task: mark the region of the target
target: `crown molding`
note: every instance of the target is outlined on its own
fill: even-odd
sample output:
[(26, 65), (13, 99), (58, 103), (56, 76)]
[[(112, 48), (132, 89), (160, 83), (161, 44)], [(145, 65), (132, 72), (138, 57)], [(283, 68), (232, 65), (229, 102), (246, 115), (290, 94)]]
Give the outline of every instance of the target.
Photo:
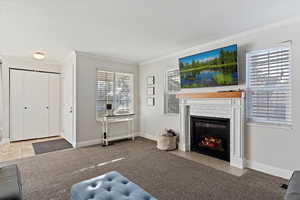
[(183, 56), (181, 55), (186, 54), (187, 54), (193, 51), (198, 50), (201, 48), (221, 43), (226, 43), (230, 44), (238, 38), (247, 36), (252, 34), (271, 29), (285, 25), (287, 25), (295, 23), (300, 21), (300, 17), (295, 17), (273, 23), (262, 26), (249, 30), (245, 31), (226, 37), (218, 39), (205, 43), (194, 46), (190, 48), (188, 48), (161, 56), (156, 58), (150, 59), (139, 63), (139, 66), (148, 64), (156, 62), (173, 57)]
[(130, 65), (138, 65), (138, 62), (134, 62), (129, 60), (117, 57), (110, 56), (101, 54), (97, 54), (88, 52), (86, 52), (75, 50), (75, 54), (79, 56), (83, 56), (90, 57), (96, 59), (112, 62), (120, 63)]

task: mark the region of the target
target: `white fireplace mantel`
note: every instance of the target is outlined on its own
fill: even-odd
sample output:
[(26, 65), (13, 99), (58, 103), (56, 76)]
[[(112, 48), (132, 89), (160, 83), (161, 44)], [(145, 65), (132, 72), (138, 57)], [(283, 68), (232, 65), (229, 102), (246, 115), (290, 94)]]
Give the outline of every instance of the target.
[(230, 119), (230, 165), (240, 168), (244, 168), (244, 96), (242, 92), (240, 97), (212, 98), (208, 98), (202, 97), (198, 98), (194, 96), (190, 98), (187, 94), (180, 98), (180, 136), (179, 149), (183, 151), (190, 151), (190, 116), (202, 116), (213, 117), (226, 118)]

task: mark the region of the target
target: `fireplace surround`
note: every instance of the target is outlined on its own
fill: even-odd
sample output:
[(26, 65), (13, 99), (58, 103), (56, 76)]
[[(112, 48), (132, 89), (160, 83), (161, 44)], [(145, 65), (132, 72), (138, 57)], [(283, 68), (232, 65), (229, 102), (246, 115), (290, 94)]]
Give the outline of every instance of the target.
[[(229, 156), (229, 161), (230, 165), (240, 168), (244, 168), (244, 92), (216, 92), (214, 93), (186, 93), (177, 95), (178, 98), (180, 98), (180, 123), (179, 146), (179, 150), (184, 151), (193, 151), (192, 147), (191, 138), (191, 116), (196, 117), (224, 118), (229, 120), (229, 132), (230, 137), (229, 148), (230, 155)], [(207, 143), (211, 142), (211, 138), (207, 138)]]
[(218, 158), (226, 161), (230, 161), (230, 119), (223, 118), (207, 117), (191, 116), (190, 123), (190, 135), (191, 151), (197, 152)]

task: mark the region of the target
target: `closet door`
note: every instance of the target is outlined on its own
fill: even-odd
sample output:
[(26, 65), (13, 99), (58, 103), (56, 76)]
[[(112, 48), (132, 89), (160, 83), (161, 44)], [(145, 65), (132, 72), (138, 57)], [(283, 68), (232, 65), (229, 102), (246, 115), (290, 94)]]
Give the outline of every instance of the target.
[(48, 124), (48, 106), (49, 108), (48, 101), (49, 97), (48, 88), (48, 73), (40, 73), (34, 72), (24, 71), (24, 98), (21, 100), (24, 102), (23, 121), (23, 139), (28, 139), (46, 137), (49, 135), (48, 132), (49, 129)]
[(61, 116), (60, 109), (60, 75), (58, 74), (48, 74), (49, 79), (49, 136), (53, 136), (60, 135), (60, 120)]
[(23, 71), (17, 70), (10, 70), (10, 139), (11, 141), (22, 140), (23, 138), (23, 120), (24, 104), (23, 100), (24, 98), (23, 91), (24, 93), (24, 80)]

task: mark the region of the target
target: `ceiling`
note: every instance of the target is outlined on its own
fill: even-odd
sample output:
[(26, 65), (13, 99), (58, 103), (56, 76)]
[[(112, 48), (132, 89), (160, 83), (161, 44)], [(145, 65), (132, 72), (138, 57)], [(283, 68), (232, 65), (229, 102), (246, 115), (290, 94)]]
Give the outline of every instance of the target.
[(300, 15), (300, 0), (294, 0), (187, 0), (62, 0), (0, 0), (0, 55), (24, 56), (29, 57), (33, 51), (45, 51), (49, 60), (62, 60), (70, 51), (75, 50), (108, 56), (121, 58), (133, 62), (139, 62), (165, 55), (172, 52), (204, 43), (264, 25)]

